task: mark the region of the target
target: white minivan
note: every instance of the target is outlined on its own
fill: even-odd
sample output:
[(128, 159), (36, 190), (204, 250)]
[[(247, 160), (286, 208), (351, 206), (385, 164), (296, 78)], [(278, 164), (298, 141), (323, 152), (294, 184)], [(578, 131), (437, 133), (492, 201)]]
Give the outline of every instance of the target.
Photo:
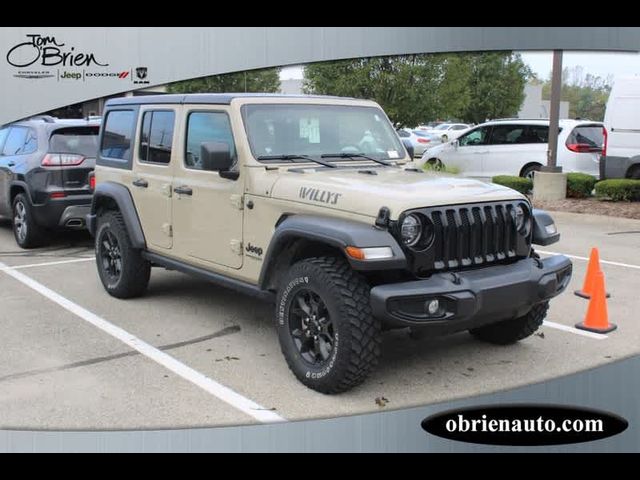
[(613, 86), (607, 103), (604, 122), (608, 132), (608, 136), (606, 150), (603, 154), (603, 178), (627, 178), (640, 179), (640, 76), (617, 78)]
[[(438, 167), (453, 167), (463, 176), (490, 178), (497, 175), (511, 175), (532, 178), (534, 173), (547, 163), (549, 120), (534, 120), (508, 119), (487, 122), (470, 129), (455, 140), (427, 149), (417, 163), (421, 165), (428, 163)], [(601, 176), (599, 164), (605, 141), (605, 131), (602, 123), (583, 120), (568, 120), (564, 119), (559, 121), (559, 128), (557, 164), (566, 172), (583, 172), (597, 177)]]

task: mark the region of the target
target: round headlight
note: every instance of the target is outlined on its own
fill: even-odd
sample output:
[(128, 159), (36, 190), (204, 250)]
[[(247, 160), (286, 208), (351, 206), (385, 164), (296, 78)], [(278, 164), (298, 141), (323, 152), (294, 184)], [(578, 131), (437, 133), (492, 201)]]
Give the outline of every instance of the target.
[(528, 212), (525, 207), (521, 205), (517, 205), (515, 208), (515, 219), (516, 227), (518, 231), (522, 231), (526, 229), (527, 225), (528, 217)]
[(412, 246), (416, 244), (419, 240), (422, 232), (422, 223), (418, 217), (413, 214), (406, 216), (402, 222), (400, 230), (402, 241), (404, 245), (408, 246)]

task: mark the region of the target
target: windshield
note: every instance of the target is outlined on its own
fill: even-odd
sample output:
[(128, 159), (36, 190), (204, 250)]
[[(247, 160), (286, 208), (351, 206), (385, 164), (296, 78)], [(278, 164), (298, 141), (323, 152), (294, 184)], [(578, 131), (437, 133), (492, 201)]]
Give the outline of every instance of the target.
[[(361, 154), (383, 160), (404, 158), (405, 154), (404, 148), (395, 131), (380, 108), (342, 105), (253, 104), (243, 106), (243, 114), (248, 138), (254, 158), (267, 157), (273, 161), (279, 156), (302, 155), (317, 157), (329, 154)], [(334, 158), (330, 161), (338, 161), (340, 158)]]

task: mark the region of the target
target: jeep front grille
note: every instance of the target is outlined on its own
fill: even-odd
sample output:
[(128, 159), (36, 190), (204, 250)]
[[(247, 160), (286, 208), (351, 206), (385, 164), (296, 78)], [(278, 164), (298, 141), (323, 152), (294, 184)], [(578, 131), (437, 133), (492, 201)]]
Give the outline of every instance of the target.
[(530, 246), (530, 228), (524, 232), (518, 232), (515, 219), (515, 207), (520, 204), (527, 208), (530, 217), (530, 209), (526, 202), (509, 202), (474, 204), (436, 207), (413, 210), (404, 213), (417, 213), (433, 225), (433, 241), (423, 247), (408, 251), (413, 259), (414, 269), (418, 274), (490, 264), (529, 255)]

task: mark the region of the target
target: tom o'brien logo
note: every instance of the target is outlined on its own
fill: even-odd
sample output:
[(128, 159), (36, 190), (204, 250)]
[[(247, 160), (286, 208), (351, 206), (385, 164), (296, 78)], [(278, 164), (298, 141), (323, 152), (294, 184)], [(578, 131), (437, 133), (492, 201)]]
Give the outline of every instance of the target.
[(66, 44), (55, 36), (38, 34), (26, 34), (26, 40), (13, 45), (7, 52), (6, 60), (10, 65), (19, 69), (13, 77), (31, 79), (55, 78), (59, 81), (85, 81), (99, 79), (110, 79), (127, 80), (137, 84), (149, 84), (147, 67), (138, 67), (134, 69), (111, 70), (103, 67), (109, 67), (109, 63), (100, 58), (93, 52), (81, 51), (75, 47)]

